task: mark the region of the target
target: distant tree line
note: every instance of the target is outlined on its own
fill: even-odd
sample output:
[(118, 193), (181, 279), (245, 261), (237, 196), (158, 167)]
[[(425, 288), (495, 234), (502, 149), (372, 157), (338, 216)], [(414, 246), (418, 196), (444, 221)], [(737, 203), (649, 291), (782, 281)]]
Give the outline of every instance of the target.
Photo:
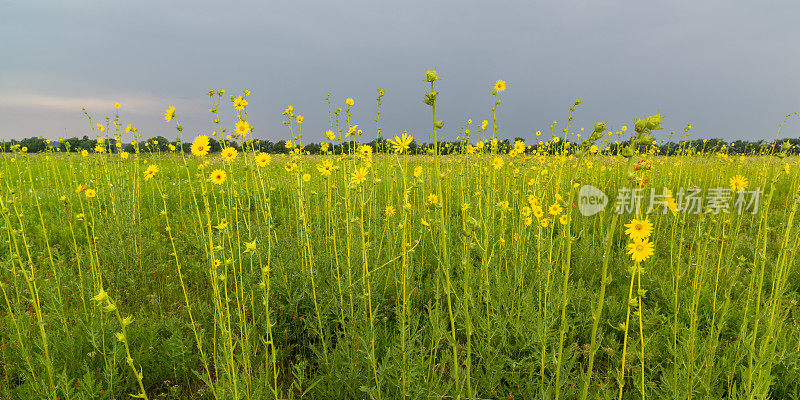
[[(800, 154), (800, 138), (784, 139), (776, 141), (751, 141), (737, 140), (732, 142), (714, 138), (675, 142), (666, 142), (654, 148), (657, 155), (673, 155), (679, 152), (713, 152), (722, 151), (728, 154), (757, 154), (770, 152), (771, 148), (782, 149), (788, 154)], [(75, 137), (53, 141), (38, 137), (0, 141), (0, 151), (5, 152), (11, 151), (13, 146), (18, 145), (29, 153), (36, 153), (48, 151), (66, 151), (79, 152), (83, 150), (93, 152), (98, 144), (96, 139), (84, 136), (80, 138)], [(145, 152), (156, 151), (165, 152), (182, 150), (189, 154), (191, 143), (184, 143), (181, 147), (176, 140), (171, 141), (160, 135), (152, 138), (138, 142), (139, 150)], [(252, 145), (256, 150), (272, 154), (288, 153), (290, 149), (286, 147), (286, 140), (275, 141), (255, 139), (247, 144), (248, 149)], [(124, 142), (118, 147), (115, 139), (111, 138), (104, 141), (104, 151), (115, 153), (122, 151), (133, 153), (136, 147), (130, 142)], [(439, 141), (440, 152), (444, 155), (463, 152), (466, 143), (459, 141)], [(410, 144), (408, 152), (412, 154), (425, 154), (433, 152), (434, 143), (420, 143), (415, 141)], [(329, 146), (328, 150), (337, 153), (346, 153), (356, 148), (359, 144), (353, 140)], [(378, 138), (364, 144), (371, 145), (375, 151), (384, 152), (391, 148), (385, 139)], [(320, 154), (323, 143), (312, 143), (304, 144), (304, 150), (312, 154)], [(513, 148), (514, 142), (524, 139), (517, 137), (513, 141), (506, 139), (498, 142), (499, 150), (507, 150)], [(558, 143), (550, 143), (547, 147), (548, 153), (557, 153), (563, 151), (565, 145), (562, 141)], [(222, 150), (220, 142), (212, 137), (210, 141), (211, 153)], [(615, 153), (628, 143), (617, 144), (611, 142), (609, 152)], [(233, 141), (227, 144), (241, 150), (241, 144)], [(639, 150), (647, 151), (652, 147), (646, 147)]]

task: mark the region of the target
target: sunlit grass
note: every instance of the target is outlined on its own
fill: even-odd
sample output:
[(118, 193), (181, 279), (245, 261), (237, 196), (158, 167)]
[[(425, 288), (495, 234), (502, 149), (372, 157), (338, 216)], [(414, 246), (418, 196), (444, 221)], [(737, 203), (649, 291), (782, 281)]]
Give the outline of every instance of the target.
[[(800, 234), (796, 226), (800, 161), (780, 141), (747, 155), (732, 154), (725, 148), (696, 149), (682, 141), (674, 155), (659, 155), (662, 115), (640, 118), (616, 129), (603, 121), (586, 130), (572, 126), (579, 99), (571, 106), (566, 124), (553, 123), (533, 144), (502, 141), (497, 117), (506, 82), (490, 84), (490, 118), (461, 124), (456, 142), (442, 144), (437, 114), (436, 71), (427, 71), (425, 102), (430, 108), (430, 132), (383, 132), (379, 112), (385, 92), (379, 89), (375, 125), (353, 121), (354, 99), (331, 107), (327, 132), (304, 132), (302, 115), (290, 105), (283, 112), (288, 154), (266, 154), (257, 144), (247, 113), (249, 91), (227, 98), (224, 91), (209, 91), (212, 133), (188, 137), (180, 124), (181, 109), (166, 108), (164, 122), (175, 129), (176, 144), (144, 142), (135, 127), (123, 123), (119, 114), (89, 125), (97, 137), (94, 151), (69, 148), (34, 155), (17, 145), (0, 155), (4, 249), (0, 256), (3, 317), (0, 321), (0, 394), (11, 399), (172, 398), (176, 399), (361, 398), (514, 398), (790, 398), (799, 394), (800, 327), (796, 324)], [(606, 210), (588, 217), (579, 213), (579, 188), (592, 184), (609, 195)], [(614, 211), (622, 190), (642, 190), (642, 206), (621, 214)], [(701, 188), (706, 198), (695, 214), (686, 195), (691, 188)], [(725, 211), (707, 198), (718, 187), (730, 196)], [(760, 189), (758, 209), (737, 203), (739, 196)], [(221, 121), (222, 106), (236, 110), (235, 121)], [(322, 141), (319, 154), (310, 155), (303, 144)], [(424, 145), (412, 138), (430, 134), (434, 143)], [(652, 188), (662, 202), (650, 209)]]

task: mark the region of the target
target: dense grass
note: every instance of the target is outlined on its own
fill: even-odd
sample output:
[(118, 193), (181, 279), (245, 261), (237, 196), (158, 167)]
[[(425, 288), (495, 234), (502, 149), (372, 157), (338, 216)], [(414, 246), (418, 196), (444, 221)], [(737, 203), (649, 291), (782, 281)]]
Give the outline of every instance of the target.
[[(0, 394), (9, 399), (80, 399), (146, 397), (172, 399), (229, 398), (514, 398), (798, 398), (800, 329), (797, 322), (799, 232), (796, 226), (798, 158), (704, 153), (662, 157), (643, 151), (556, 153), (539, 149), (502, 153), (489, 142), (475, 153), (447, 156), (360, 152), (346, 154), (273, 156), (268, 165), (258, 166), (258, 150), (245, 146), (233, 160), (140, 150), (124, 160), (117, 153), (28, 155), (19, 150), (0, 156), (4, 250), (0, 256), (3, 299), (0, 322)], [(759, 212), (737, 214), (732, 193), (731, 213), (674, 213), (659, 206), (646, 215), (650, 188), (703, 188), (728, 187), (735, 174), (748, 178), (748, 189), (763, 189)], [(625, 252), (630, 240), (623, 225), (635, 218), (652, 221), (655, 254), (638, 264)], [(585, 218), (576, 208), (578, 188), (586, 183), (603, 189), (611, 198), (605, 212)], [(617, 214), (613, 209), (617, 191), (624, 187), (643, 187), (646, 194), (640, 213)], [(227, 178), (219, 185), (208, 180), (215, 170), (225, 170)], [(651, 129), (641, 126), (629, 140), (636, 145)], [(327, 159), (338, 167), (328, 178), (320, 171)], [(159, 168), (151, 180), (143, 175), (151, 164)], [(288, 112), (289, 127), (296, 128), (296, 115)], [(563, 210), (548, 213), (554, 203)]]

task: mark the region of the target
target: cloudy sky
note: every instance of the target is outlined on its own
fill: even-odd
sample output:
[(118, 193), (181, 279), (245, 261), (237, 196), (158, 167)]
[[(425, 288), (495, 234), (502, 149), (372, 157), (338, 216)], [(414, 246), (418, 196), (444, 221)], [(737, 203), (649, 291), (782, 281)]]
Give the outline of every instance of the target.
[[(574, 1), (334, 1), (78, 1), (0, 0), (0, 138), (91, 136), (81, 106), (96, 118), (110, 114), (116, 101), (122, 103), (122, 122), (134, 124), (145, 137), (160, 135), (174, 139), (175, 131), (162, 122), (163, 108), (173, 104), (189, 135), (212, 131), (207, 90), (225, 88), (229, 94), (250, 89), (249, 116), (260, 138), (278, 140), (289, 136), (281, 122), (281, 111), (288, 103), (305, 116), (304, 137), (319, 142), (328, 126), (327, 93), (340, 106), (348, 96), (356, 99), (355, 121), (373, 136), (376, 88), (386, 90), (381, 121), (387, 135), (407, 130), (417, 138), (427, 139), (430, 125), (429, 108), (423, 104), (425, 69), (436, 67), (441, 77), (437, 111), (446, 124), (444, 132), (449, 138), (469, 118), (479, 121), (490, 117), (490, 87), (497, 78), (508, 82), (498, 116), (502, 136), (532, 139), (537, 130), (546, 130), (552, 121), (565, 122), (572, 99), (581, 96), (575, 127), (591, 127), (595, 120), (607, 121), (616, 128), (638, 117), (659, 111), (666, 116), (662, 137), (692, 121), (694, 137), (719, 137), (729, 139), (773, 139), (783, 115), (800, 109), (799, 1)], [(800, 137), (800, 121), (793, 120), (785, 126), (783, 137)], [(222, 122), (232, 128), (233, 118), (228, 112)]]

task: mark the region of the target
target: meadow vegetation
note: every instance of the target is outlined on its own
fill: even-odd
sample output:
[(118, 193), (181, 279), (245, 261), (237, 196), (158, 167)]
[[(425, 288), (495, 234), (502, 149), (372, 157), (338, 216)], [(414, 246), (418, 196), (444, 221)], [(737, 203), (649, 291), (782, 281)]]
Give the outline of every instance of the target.
[[(488, 119), (462, 122), (455, 143), (441, 144), (442, 121), (437, 118), (436, 70), (426, 72), (424, 100), (431, 110), (428, 144), (418, 143), (408, 131), (384, 136), (379, 122), (383, 90), (378, 90), (375, 124), (358, 124), (351, 115), (355, 100), (331, 106), (329, 131), (307, 135), (300, 112), (290, 106), (283, 110), (286, 154), (269, 154), (260, 147), (247, 116), (249, 91), (231, 96), (222, 90), (209, 91), (211, 125), (206, 133), (188, 135), (180, 125), (180, 109), (166, 108), (164, 122), (175, 130), (176, 146), (145, 140), (117, 113), (101, 121), (89, 118), (95, 146), (92, 151), (64, 146), (33, 155), (22, 145), (7, 146), (0, 155), (0, 209), (3, 243), (0, 253), (0, 395), (8, 399), (363, 399), (585, 399), (800, 398), (800, 345), (797, 217), (800, 163), (790, 144), (779, 139), (739, 155), (723, 144), (700, 148), (678, 140), (671, 155), (660, 155), (657, 140), (688, 139), (691, 126), (677, 134), (663, 134), (661, 114), (632, 119), (628, 126), (599, 122), (587, 129), (572, 127), (580, 99), (571, 104), (566, 122), (536, 133), (536, 143), (502, 142), (498, 121), (505, 81), (491, 86)], [(602, 189), (610, 198), (605, 210), (590, 216), (580, 214), (579, 190), (586, 184)], [(617, 211), (615, 207), (625, 193), (643, 195), (641, 206)], [(313, 155), (303, 148), (306, 135), (323, 141)], [(236, 120), (221, 121), (221, 107), (236, 109)], [(697, 204), (690, 195), (698, 189), (706, 196)]]

